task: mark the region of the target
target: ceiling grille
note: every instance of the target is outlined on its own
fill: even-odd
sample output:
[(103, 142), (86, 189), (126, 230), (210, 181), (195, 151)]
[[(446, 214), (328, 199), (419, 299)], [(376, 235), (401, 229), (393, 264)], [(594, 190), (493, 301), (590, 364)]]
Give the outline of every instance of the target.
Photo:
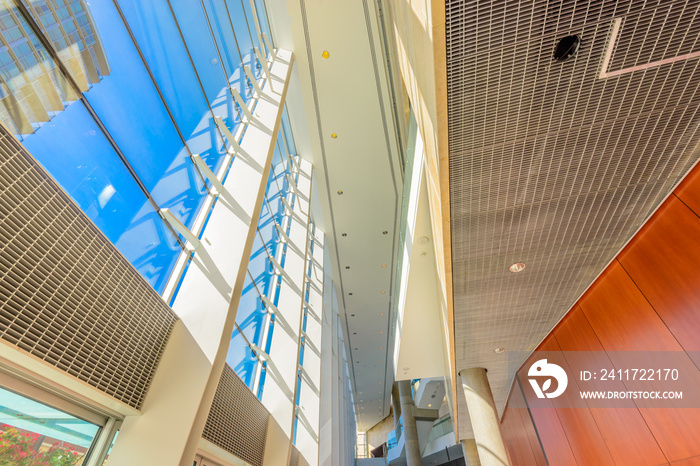
[(176, 318), (172, 311), (140, 275), (4, 127), (0, 124), (0, 337), (134, 408), (140, 407)]
[[(500, 412), (504, 407), (513, 373), (506, 356), (493, 353), (498, 346), (511, 351), (532, 351), (698, 159), (700, 59), (680, 60), (603, 79), (600, 72), (633, 68), (699, 51), (699, 2), (660, 1), (650, 2), (616, 1), (582, 2), (572, 0), (507, 2), (454, 0), (446, 4), (448, 111), (452, 250), (457, 368), (486, 366)], [(566, 62), (554, 62), (552, 55), (558, 40), (574, 33), (582, 38), (580, 53)], [(464, 401), (460, 398), (461, 433), (470, 432)], [(518, 275), (508, 271), (509, 265), (524, 261), (528, 267)], [(614, 46), (607, 71), (601, 68), (610, 43)], [(616, 37), (611, 37), (616, 19), (619, 23)]]
[(266, 440), (269, 414), (262, 404), (245, 384), (237, 375), (230, 366), (225, 364), (214, 398), (202, 436), (207, 440), (254, 466), (262, 466)]

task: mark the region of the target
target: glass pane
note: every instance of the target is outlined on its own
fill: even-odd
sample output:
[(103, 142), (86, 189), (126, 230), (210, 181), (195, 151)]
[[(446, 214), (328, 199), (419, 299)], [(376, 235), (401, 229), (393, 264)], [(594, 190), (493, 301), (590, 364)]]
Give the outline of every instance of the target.
[(137, 269), (156, 290), (162, 291), (181, 249), (174, 238), (119, 159), (114, 150), (81, 103), (73, 103), (35, 134), (28, 135), (23, 143), (27, 149), (59, 183), (106, 236)]
[(254, 382), (253, 377), (255, 372), (255, 368), (257, 364), (257, 359), (248, 346), (244, 338), (239, 334), (237, 330), (234, 331), (227, 357), (227, 362), (244, 382), (251, 390)]
[(295, 146), (288, 114), (287, 109), (285, 104), (283, 111), (281, 125), (287, 147), (288, 153), (292, 155), (296, 155), (296, 148)]
[(252, 89), (250, 83), (246, 81), (246, 77), (242, 71), (242, 63), (247, 65), (254, 71), (253, 44), (250, 32), (250, 26), (255, 27), (247, 21), (241, 0), (225, 0), (225, 6), (228, 7), (229, 19), (234, 29), (239, 51), (239, 62), (237, 62), (237, 68), (232, 75), (231, 80), (231, 84), (237, 88), (241, 95), (245, 95), (246, 100), (252, 96)]
[(239, 0), (245, 13), (244, 17), (247, 22), (250, 35), (250, 40), (251, 42), (247, 50), (242, 49), (244, 63), (248, 65), (255, 74), (256, 78), (261, 77), (261, 71), (254, 55), (253, 47), (256, 47), (262, 51), (259, 40), (256, 27), (256, 21), (252, 11), (250, 0)]
[[(3, 27), (0, 36), (0, 119), (21, 141), (25, 135), (32, 134), (51, 120), (68, 105), (78, 99), (78, 95), (68, 85), (64, 77), (57, 71), (56, 67), (19, 11), (7, 0), (0, 0), (0, 23)], [(46, 20), (47, 31), (58, 33), (54, 42), (58, 54), (76, 64), (85, 59), (79, 47), (74, 47), (78, 41), (84, 47), (84, 41), (79, 37), (64, 36), (54, 19), (50, 9), (45, 17), (50, 17), (54, 27)], [(87, 90), (88, 84), (84, 74), (76, 75), (76, 80)], [(35, 2), (41, 5), (45, 4), (44, 0)], [(78, 65), (75, 69), (83, 71)]]
[(24, 466), (49, 464), (62, 466), (81, 465), (90, 446), (99, 429), (98, 426), (4, 389), (0, 388), (0, 464)]
[(92, 2), (89, 7), (97, 29), (104, 42), (104, 51), (110, 67), (110, 74), (106, 76), (85, 95), (99, 117), (159, 206), (168, 208), (188, 227), (192, 225), (205, 197), (203, 182), (189, 156), (145, 68), (129, 35), (112, 2)]
[(255, 0), (255, 6), (258, 17), (259, 23), (261, 29), (261, 33), (265, 33), (272, 42), (272, 37), (270, 31), (265, 7), (264, 0)]
[[(175, 22), (165, 0), (156, 0), (145, 2), (137, 0), (120, 0), (119, 3), (127, 22), (164, 97), (170, 110), (192, 153), (199, 154), (214, 172), (219, 168), (223, 152), (223, 142), (217, 130), (208, 105), (208, 101), (199, 83), (197, 73), (193, 67)], [(206, 62), (207, 70), (217, 71), (222, 76), (219, 84), (214, 83), (214, 87), (219, 86), (214, 92), (214, 97), (221, 91), (225, 84), (221, 70)]]
[[(220, 61), (216, 45), (210, 33), (206, 15), (199, 2), (172, 2), (177, 21), (209, 102), (215, 115), (221, 117), (229, 129), (234, 127), (237, 115), (235, 111), (231, 94), (228, 88), (229, 77)], [(219, 160), (223, 155), (223, 143), (217, 142), (216, 146), (219, 151)], [(218, 167), (220, 160), (212, 161), (211, 166)], [(215, 129), (215, 125), (210, 128)]]

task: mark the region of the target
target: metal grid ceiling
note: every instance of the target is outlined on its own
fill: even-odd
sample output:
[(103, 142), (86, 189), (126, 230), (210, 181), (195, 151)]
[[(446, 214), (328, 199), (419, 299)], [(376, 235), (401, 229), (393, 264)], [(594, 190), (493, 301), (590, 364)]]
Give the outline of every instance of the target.
[(262, 404), (229, 365), (225, 365), (218, 385), (203, 433), (202, 437), (239, 458), (254, 466), (262, 466), (266, 440), (269, 416), (268, 412)]
[[(508, 351), (532, 351), (698, 159), (700, 59), (683, 60), (600, 80), (603, 58), (609, 44), (614, 19), (622, 19), (607, 71), (617, 71), (700, 51), (699, 2), (663, 1), (658, 2), (546, 0), (512, 2), (448, 0), (446, 10), (450, 191), (457, 370), (475, 366), (487, 367), (499, 411), (504, 409), (515, 365), (508, 366), (508, 354), (494, 354), (494, 348), (503, 347)], [(575, 59), (555, 64), (552, 57), (557, 40), (569, 34), (581, 35), (582, 47)], [(460, 396), (461, 434), (464, 438), (471, 430), (464, 401)], [(524, 261), (528, 267), (518, 275), (508, 272), (509, 265)]]
[(21, 144), (0, 124), (0, 337), (134, 408), (140, 408), (176, 317), (173, 312), (130, 264), (26, 151)]

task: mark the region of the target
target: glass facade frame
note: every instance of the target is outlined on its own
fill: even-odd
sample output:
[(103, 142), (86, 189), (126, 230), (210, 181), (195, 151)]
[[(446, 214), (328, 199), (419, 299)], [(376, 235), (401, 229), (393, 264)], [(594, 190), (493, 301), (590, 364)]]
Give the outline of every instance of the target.
[(263, 3), (254, 6), (245, 0), (208, 0), (189, 2), (119, 0), (100, 2), (80, 0), (35, 0), (17, 3), (1, 0), (0, 5), (0, 119), (70, 195), (143, 276), (160, 293), (166, 292), (171, 276), (185, 250), (185, 239), (167, 222), (159, 211), (165, 207), (186, 227), (197, 231), (203, 222), (202, 211), (211, 205), (211, 184), (191, 159), (196, 153), (214, 173), (224, 172), (233, 149), (213, 117), (220, 117), (226, 127), (239, 141), (244, 135), (243, 111), (233, 97), (233, 88), (249, 108), (255, 108), (254, 83), (245, 75), (244, 65), (250, 68), (255, 79), (265, 79), (263, 69), (268, 65), (260, 62), (253, 48), (264, 51), (260, 56), (269, 61), (271, 54), (261, 42), (260, 24), (268, 27)]

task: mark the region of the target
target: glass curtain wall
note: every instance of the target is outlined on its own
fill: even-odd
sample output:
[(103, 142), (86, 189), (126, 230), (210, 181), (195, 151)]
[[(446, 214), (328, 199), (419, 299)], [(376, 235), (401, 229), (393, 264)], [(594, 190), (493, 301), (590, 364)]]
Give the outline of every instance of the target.
[(244, 286), (236, 318), (236, 327), (233, 334), (227, 358), (227, 362), (255, 394), (261, 399), (265, 379), (267, 363), (261, 358), (260, 351), (269, 354), (276, 318), (270, 307), (278, 305), (279, 292), (282, 281), (280, 268), (285, 266), (287, 247), (283, 236), (288, 235), (291, 224), (291, 220), (289, 208), (293, 208), (296, 201), (296, 195), (289, 184), (298, 182), (298, 172), (296, 168), (294, 141), (291, 137), (289, 122), (285, 108), (278, 136), (267, 186)]
[[(302, 334), (300, 340), (300, 345), (296, 386), (296, 394), (295, 405), (298, 409), (300, 402), (302, 387), (303, 369), (305, 350), (307, 343), (307, 334), (306, 336), (309, 307), (309, 300), (311, 288), (311, 279), (313, 263), (313, 254), (315, 245), (314, 236), (316, 227), (312, 220), (309, 225), (307, 241), (307, 258), (305, 278), (303, 289), (304, 302), (302, 318)], [(296, 436), (299, 418), (296, 413), (293, 428), (293, 444), (296, 445)]]
[(88, 2), (84, 0), (0, 0), (0, 119), (158, 292), (162, 293), (185, 241), (160, 217), (159, 210), (167, 207), (188, 229), (192, 227), (207, 197), (209, 186), (189, 157), (197, 153), (216, 174), (221, 168), (229, 147), (213, 119), (220, 116), (234, 135), (241, 124), (241, 112), (231, 93), (234, 88), (248, 105), (253, 96), (253, 86), (242, 68), (246, 64), (259, 79), (262, 69), (255, 56), (254, 47), (267, 56), (258, 24), (269, 35), (264, 3), (247, 0), (207, 0), (180, 2), (165, 0), (108, 0)]

